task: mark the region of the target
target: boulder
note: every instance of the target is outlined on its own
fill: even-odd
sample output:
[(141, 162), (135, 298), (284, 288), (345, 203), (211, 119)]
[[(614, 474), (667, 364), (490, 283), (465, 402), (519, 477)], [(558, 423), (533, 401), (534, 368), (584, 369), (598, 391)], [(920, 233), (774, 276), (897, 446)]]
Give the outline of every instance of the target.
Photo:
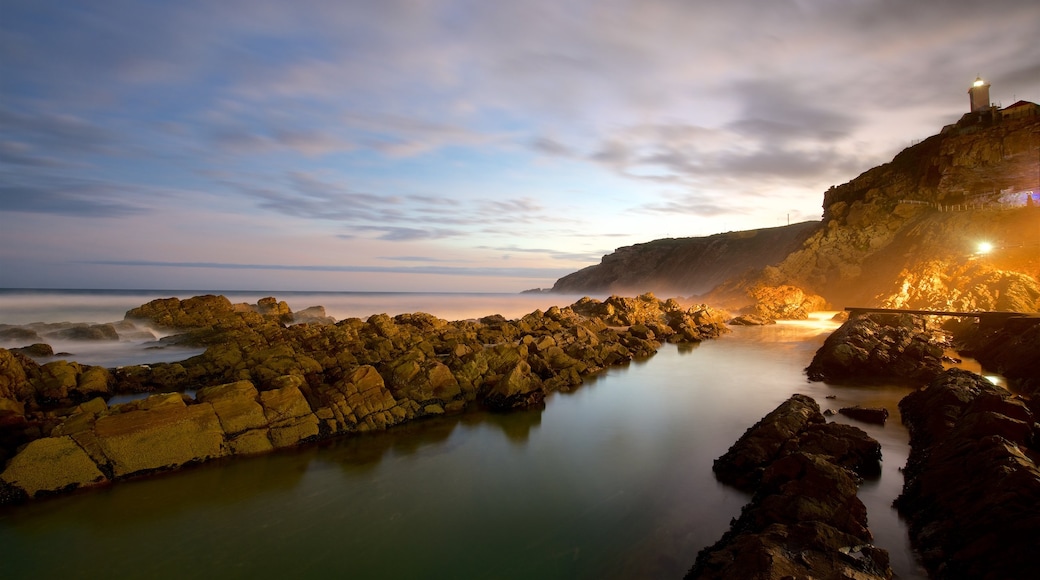
[(809, 312), (827, 309), (827, 301), (822, 296), (808, 293), (800, 288), (789, 285), (770, 286), (764, 285), (753, 286), (748, 291), (748, 296), (755, 302), (753, 306), (749, 307), (747, 314), (751, 314), (763, 319), (787, 319), (802, 320), (807, 319)]
[(305, 441), (316, 439), (319, 434), (319, 421), (296, 384), (291, 384), (285, 387), (260, 393), (260, 401), (262, 405), (270, 427), (270, 439), (275, 448), (293, 446)]
[(0, 480), (20, 491), (30, 498), (46, 493), (54, 493), (98, 484), (108, 480), (84, 450), (69, 436), (43, 438), (32, 441), (20, 452), (14, 456), (0, 475)]
[(16, 326), (8, 326), (0, 325), (0, 342), (18, 344), (23, 344), (37, 342), (41, 340), (41, 338), (35, 329), (27, 328)]
[(37, 343), (24, 347), (12, 349), (13, 352), (18, 352), (27, 356), (42, 358), (54, 356), (54, 350), (49, 344), (43, 343)]
[(220, 422), (221, 427), (228, 436), (232, 437), (249, 430), (267, 428), (268, 420), (262, 407), (259, 402), (259, 393), (253, 384), (247, 380), (238, 382), (202, 388), (196, 392), (196, 398), (199, 402), (210, 403)]
[(541, 382), (537, 376), (532, 375), (530, 366), (525, 360), (520, 360), (495, 384), (485, 398), (486, 404), (493, 410), (501, 411), (527, 407), (541, 403), (544, 399), (545, 394), (541, 387)]
[(157, 395), (146, 400), (138, 410), (106, 415), (97, 419), (94, 430), (101, 451), (110, 463), (113, 475), (118, 477), (176, 468), (186, 464), (200, 462), (226, 455), (225, 435), (212, 405), (205, 403), (187, 406), (179, 398)]
[(312, 306), (296, 312), (293, 315), (293, 323), (322, 324), (335, 324), (336, 320), (332, 317), (327, 315), (325, 308), (322, 306)]
[(904, 314), (869, 314), (852, 318), (832, 333), (817, 352), (806, 371), (810, 380), (836, 382), (883, 378), (925, 382), (942, 372), (944, 351), (949, 345), (949, 339), (941, 330), (933, 329), (923, 317)]
[(115, 328), (112, 324), (100, 324), (96, 325), (78, 324), (53, 332), (47, 333), (44, 337), (52, 339), (90, 341), (119, 341), (119, 336)]
[(732, 326), (759, 326), (772, 324), (776, 324), (776, 320), (774, 319), (754, 314), (745, 314), (736, 317), (728, 321), (728, 324)]
[(749, 429), (724, 456), (716, 460), (714, 468), (720, 481), (736, 484), (755, 494), (719, 542), (702, 550), (685, 578), (696, 579), (763, 578), (828, 578), (887, 579), (892, 577), (887, 551), (871, 545), (872, 536), (867, 527), (867, 510), (856, 494), (861, 475), (880, 473), (880, 444), (853, 426), (826, 423), (814, 400), (802, 395), (794, 395)]
[(841, 414), (857, 420), (869, 423), (884, 425), (889, 417), (889, 413), (887, 409), (881, 408), (872, 408), (857, 406), (840, 408), (838, 412)]
[(810, 424), (822, 424), (826, 422), (816, 402), (811, 397), (795, 394), (747, 430), (726, 453), (714, 461), (713, 469), (719, 481), (746, 491), (756, 488), (765, 469), (778, 458), (787, 442), (806, 430)]
[(144, 321), (153, 326), (170, 329), (187, 329), (207, 327), (234, 315), (235, 309), (225, 296), (205, 295), (182, 300), (176, 298), (158, 299), (126, 312), (125, 319)]

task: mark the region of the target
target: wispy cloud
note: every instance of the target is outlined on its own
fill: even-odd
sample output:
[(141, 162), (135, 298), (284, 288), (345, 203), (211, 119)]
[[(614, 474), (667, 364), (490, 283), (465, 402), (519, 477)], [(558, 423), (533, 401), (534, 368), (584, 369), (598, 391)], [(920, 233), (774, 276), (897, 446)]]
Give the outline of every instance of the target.
[(82, 182), (78, 183), (70, 182), (52, 181), (49, 185), (29, 184), (8, 184), (0, 185), (0, 211), (96, 218), (116, 218), (147, 213), (147, 208), (112, 195), (112, 185)]
[(203, 262), (175, 262), (140, 260), (97, 260), (81, 262), (87, 264), (112, 266), (234, 270), (255, 270), (315, 272), (368, 273), (492, 277), (504, 277), (542, 279), (559, 277), (569, 273), (569, 269), (479, 266), (469, 267), (447, 266), (365, 266), (335, 265), (262, 264)]

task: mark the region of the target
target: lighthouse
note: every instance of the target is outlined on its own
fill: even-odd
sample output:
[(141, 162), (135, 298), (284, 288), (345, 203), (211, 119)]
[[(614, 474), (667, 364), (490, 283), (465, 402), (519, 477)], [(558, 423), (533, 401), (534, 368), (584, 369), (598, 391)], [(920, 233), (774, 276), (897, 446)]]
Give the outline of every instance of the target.
[(990, 101), (989, 92), (990, 84), (979, 77), (978, 76), (968, 91), (970, 103), (970, 112), (976, 112), (990, 108)]

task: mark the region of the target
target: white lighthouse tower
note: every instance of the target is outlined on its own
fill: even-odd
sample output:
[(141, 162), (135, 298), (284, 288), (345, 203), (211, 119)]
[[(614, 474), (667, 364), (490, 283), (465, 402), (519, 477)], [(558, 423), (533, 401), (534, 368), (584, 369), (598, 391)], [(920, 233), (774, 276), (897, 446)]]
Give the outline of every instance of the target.
[(979, 77), (978, 76), (968, 91), (970, 103), (970, 111), (975, 112), (987, 109), (991, 106), (989, 94), (990, 84)]

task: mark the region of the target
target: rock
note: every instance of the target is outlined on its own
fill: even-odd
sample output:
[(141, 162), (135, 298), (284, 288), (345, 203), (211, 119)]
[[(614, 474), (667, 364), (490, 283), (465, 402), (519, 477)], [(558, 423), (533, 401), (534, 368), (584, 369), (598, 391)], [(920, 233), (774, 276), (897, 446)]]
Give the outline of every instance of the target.
[(336, 320), (332, 317), (327, 315), (324, 306), (312, 306), (296, 312), (293, 315), (293, 323), (322, 324), (335, 324)]
[[(24, 403), (32, 400), (34, 389), (30, 382), (24, 363), (27, 359), (21, 358), (10, 351), (0, 348), (0, 397)], [(36, 364), (28, 361), (32, 365)]]
[(37, 343), (28, 346), (14, 349), (11, 350), (14, 352), (18, 352), (27, 356), (42, 358), (54, 356), (53, 348), (49, 345), (44, 343)]
[(828, 423), (816, 402), (808, 396), (795, 394), (746, 431), (725, 454), (714, 461), (713, 469), (719, 481), (746, 491), (752, 490), (757, 487), (766, 468), (779, 459), (795, 452), (804, 452), (823, 456), (836, 465), (849, 469), (863, 477), (880, 474), (880, 445), (861, 430), (852, 426)]
[(47, 493), (54, 493), (94, 485), (106, 481), (105, 476), (87, 453), (68, 436), (42, 438), (31, 442), (10, 461), (0, 476), (0, 480), (24, 493), (31, 498)]
[(199, 389), (196, 394), (196, 398), (199, 402), (210, 403), (218, 418), (222, 429), (228, 436), (233, 437), (248, 430), (265, 429), (269, 423), (263, 408), (259, 402), (259, 393), (253, 384), (247, 380), (238, 382)]
[(46, 334), (46, 338), (66, 340), (93, 341), (118, 341), (120, 337), (112, 324), (104, 324), (94, 325), (78, 324), (67, 328)]
[(319, 434), (319, 421), (304, 397), (298, 386), (293, 384), (282, 388), (260, 393), (260, 401), (270, 426), (270, 438), (273, 445), (278, 448), (296, 445), (304, 441), (316, 439)]
[(1006, 378), (1011, 389), (1029, 396), (1034, 400), (1040, 399), (1040, 367), (1037, 363), (1040, 358), (1040, 324), (1022, 325), (1033, 321), (1024, 319), (1020, 325), (1011, 319), (1003, 328), (989, 332), (979, 328), (978, 324), (973, 325), (966, 331), (956, 337), (963, 345), (961, 352), (979, 361), (985, 368), (994, 370)]
[(158, 299), (136, 308), (130, 310), (125, 314), (126, 319), (143, 321), (160, 328), (171, 329), (183, 329), (202, 328), (210, 326), (221, 320), (234, 316), (235, 310), (230, 301), (224, 296), (205, 295), (195, 297), (182, 301), (177, 298)]
[(724, 482), (735, 483), (755, 494), (719, 542), (702, 550), (685, 578), (694, 579), (767, 578), (836, 578), (887, 579), (892, 577), (887, 551), (871, 545), (872, 536), (867, 527), (867, 510), (856, 494), (860, 475), (880, 473), (880, 444), (855, 427), (825, 422), (814, 400), (802, 395), (794, 395), (748, 430), (714, 466), (717, 478)]
[(788, 441), (807, 429), (810, 424), (821, 424), (826, 421), (820, 412), (819, 407), (811, 397), (795, 394), (746, 431), (728, 451), (714, 462), (713, 469), (719, 481), (743, 490), (751, 490), (757, 486), (766, 467), (779, 457), (784, 446)]
[(886, 423), (889, 413), (887, 409), (881, 408), (869, 408), (857, 406), (840, 408), (838, 412), (851, 418), (868, 423), (883, 425)]
[(827, 301), (821, 296), (807, 293), (800, 288), (789, 285), (772, 286), (760, 285), (748, 289), (748, 296), (754, 301), (754, 305), (746, 309), (749, 313), (763, 319), (789, 319), (802, 320), (807, 319), (810, 312), (827, 309)]
[(48, 363), (40, 367), (41, 376), (38, 385), (37, 394), (42, 400), (57, 401), (83, 401), (98, 395), (106, 396), (110, 394), (110, 389), (113, 379), (108, 369), (61, 360)]
[[(421, 312), (393, 316), (378, 313), (365, 320), (350, 318), (334, 324), (286, 324), (287, 306), (271, 297), (255, 305), (232, 305), (223, 296), (157, 300), (128, 312), (128, 319), (118, 324), (124, 330), (138, 328), (131, 320), (158, 327), (187, 329), (163, 340), (170, 344), (206, 345), (205, 352), (180, 362), (122, 367), (113, 371), (60, 360), (40, 366), (23, 355), (0, 349), (0, 444), (11, 450), (44, 435), (70, 436), (108, 478), (115, 480), (234, 454), (258, 453), (342, 434), (380, 430), (423, 416), (461, 412), (474, 403), (502, 411), (541, 404), (548, 392), (580, 386), (584, 376), (603, 368), (654, 354), (661, 338), (679, 342), (705, 340), (726, 331), (725, 313), (700, 305), (690, 308), (646, 294), (633, 298), (615, 296), (602, 303), (586, 298), (573, 306), (533, 312), (513, 322), (497, 315), (477, 320), (449, 322)], [(114, 393), (164, 393), (107, 409), (103, 399)], [(194, 399), (179, 392), (197, 388)]]
[(753, 314), (744, 314), (736, 317), (728, 321), (728, 324), (732, 326), (760, 326), (772, 324), (776, 324), (776, 320)]
[(1036, 461), (1036, 442), (1040, 440), (1040, 428), (1025, 402), (980, 376), (958, 369), (949, 369), (934, 379), (927, 387), (905, 396), (899, 405), (902, 417), (910, 432), (911, 450), (904, 473), (904, 487), (895, 505), (908, 523), (911, 541), (932, 578), (1031, 578), (1036, 540), (1040, 535), (1040, 473)]
[(914, 381), (928, 381), (943, 371), (943, 355), (949, 344), (948, 338), (940, 331), (930, 329), (922, 317), (908, 315), (866, 314), (849, 320), (831, 334), (817, 352), (806, 371), (810, 380), (834, 382), (861, 379), (893, 378)]
[(95, 425), (96, 438), (101, 451), (110, 463), (113, 475), (118, 477), (176, 468), (186, 464), (200, 462), (226, 455), (228, 451), (224, 441), (224, 432), (211, 404), (202, 404), (187, 406), (168, 397), (154, 396), (145, 401), (142, 409), (99, 417)]
[(23, 344), (41, 341), (39, 334), (33, 329), (16, 326), (8, 326), (0, 325), (0, 342), (6, 343)]
[(487, 395), (485, 401), (491, 409), (500, 411), (528, 407), (542, 402), (545, 394), (541, 387), (539, 378), (532, 375), (530, 366), (525, 360), (520, 360), (498, 381)]

